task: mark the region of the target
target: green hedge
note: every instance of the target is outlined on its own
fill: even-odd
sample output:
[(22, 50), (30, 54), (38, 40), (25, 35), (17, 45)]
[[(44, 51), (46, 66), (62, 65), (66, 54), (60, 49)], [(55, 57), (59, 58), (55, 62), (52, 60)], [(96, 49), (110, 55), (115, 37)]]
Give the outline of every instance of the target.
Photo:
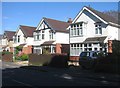
[(15, 59), (15, 60), (19, 60), (24, 61), (28, 60), (29, 56), (30, 55), (24, 54), (20, 56), (16, 56)]
[(94, 70), (96, 71), (94, 72), (102, 72), (113, 73), (120, 74), (120, 57), (119, 59), (120, 55), (113, 54), (109, 54), (109, 55), (103, 58), (99, 59), (96, 65)]
[(3, 50), (2, 55), (7, 54), (12, 54), (12, 52), (4, 51)]

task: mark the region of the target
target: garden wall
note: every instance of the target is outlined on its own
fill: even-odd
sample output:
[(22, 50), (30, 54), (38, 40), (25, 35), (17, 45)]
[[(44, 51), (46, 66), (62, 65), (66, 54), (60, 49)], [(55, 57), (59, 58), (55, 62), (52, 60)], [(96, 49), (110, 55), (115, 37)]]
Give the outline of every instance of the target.
[(12, 62), (13, 60), (13, 54), (6, 54), (2, 55), (2, 61)]
[(59, 54), (39, 54), (41, 55), (34, 54), (30, 54), (29, 57), (29, 65), (42, 66), (46, 66), (44, 65), (55, 67), (67, 67), (68, 66), (67, 62), (69, 57), (67, 55)]

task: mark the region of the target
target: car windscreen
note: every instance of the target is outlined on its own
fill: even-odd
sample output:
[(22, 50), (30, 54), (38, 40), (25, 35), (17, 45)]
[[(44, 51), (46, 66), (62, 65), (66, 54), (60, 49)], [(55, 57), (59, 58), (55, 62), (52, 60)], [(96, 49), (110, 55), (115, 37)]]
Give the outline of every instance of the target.
[(80, 55), (80, 57), (85, 57), (90, 56), (90, 52), (82, 52)]

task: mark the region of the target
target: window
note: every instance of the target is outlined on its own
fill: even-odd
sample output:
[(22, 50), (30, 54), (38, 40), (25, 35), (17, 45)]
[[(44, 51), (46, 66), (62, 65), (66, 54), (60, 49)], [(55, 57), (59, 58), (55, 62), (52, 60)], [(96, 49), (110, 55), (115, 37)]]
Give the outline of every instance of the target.
[(54, 32), (50, 31), (49, 33), (49, 37), (50, 39), (54, 39)]
[(102, 34), (102, 26), (99, 24), (95, 24), (95, 34)]
[(89, 44), (89, 48), (90, 47), (93, 45)]
[(70, 36), (78, 36), (83, 35), (83, 29), (82, 25), (83, 27), (82, 23), (75, 23), (77, 24), (72, 24), (71, 27), (70, 32)]
[(18, 44), (20, 41), (20, 36), (18, 36)]
[(34, 32), (33, 36), (34, 34), (34, 40), (41, 40), (41, 33), (39, 32)]
[(84, 47), (87, 47), (87, 44), (84, 44)]
[(44, 30), (42, 30), (42, 39), (44, 39)]
[(70, 54), (73, 56), (80, 56), (78, 55), (82, 52), (82, 48), (81, 45), (83, 44), (71, 44), (70, 47), (71, 45), (70, 50)]

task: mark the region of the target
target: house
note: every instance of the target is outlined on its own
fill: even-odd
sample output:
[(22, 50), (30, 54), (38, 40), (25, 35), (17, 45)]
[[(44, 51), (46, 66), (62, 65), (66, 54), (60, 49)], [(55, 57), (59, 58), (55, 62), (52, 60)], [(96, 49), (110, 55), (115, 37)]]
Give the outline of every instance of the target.
[(112, 17), (101, 12), (94, 9), (90, 7), (84, 6), (82, 9), (73, 20), (71, 25), (68, 27), (70, 31), (70, 60), (79, 60), (79, 56), (82, 51), (100, 51), (111, 52), (109, 47), (108, 44), (109, 42), (110, 44), (110, 40), (120, 40), (120, 25), (118, 25), (118, 21), (116, 20)]
[(20, 25), (17, 31), (16, 32), (14, 38), (13, 36), (14, 42), (14, 47), (21, 46), (22, 48), (22, 53), (27, 54), (28, 54), (32, 53), (32, 49), (33, 37), (33, 31), (35, 31), (36, 27), (27, 26), (23, 25)]
[(3, 50), (2, 48), (3, 46), (3, 41), (2, 43), (3, 36), (4, 35), (0, 34), (0, 52), (4, 51)]
[(66, 30), (66, 29), (69, 25), (71, 21), (70, 20), (67, 22), (65, 22), (61, 21), (48, 18), (43, 17), (42, 20), (41, 20), (33, 34), (34, 37), (33, 48), (34, 53), (42, 54), (45, 53), (57, 53), (59, 54), (64, 53), (69, 53), (69, 30)]
[(13, 38), (12, 37), (14, 36), (15, 32), (13, 31), (4, 31), (4, 33), (1, 40), (2, 48), (4, 50), (11, 52), (13, 52)]

